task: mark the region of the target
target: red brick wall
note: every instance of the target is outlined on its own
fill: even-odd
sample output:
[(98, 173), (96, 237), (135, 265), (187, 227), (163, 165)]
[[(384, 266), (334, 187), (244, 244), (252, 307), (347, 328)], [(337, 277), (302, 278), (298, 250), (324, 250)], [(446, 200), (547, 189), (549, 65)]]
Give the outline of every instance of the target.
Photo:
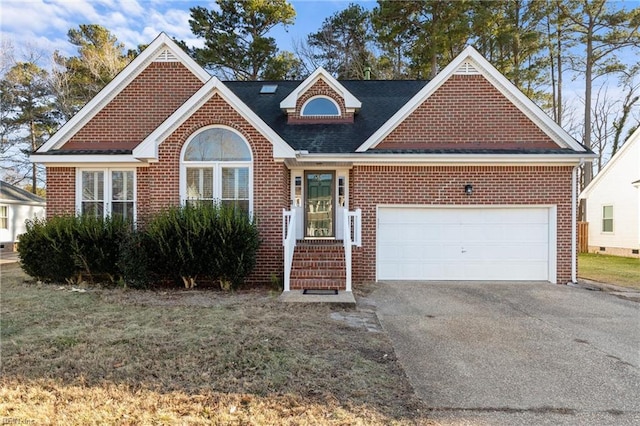
[[(327, 122), (340, 122), (347, 121), (352, 122), (354, 117), (353, 113), (346, 113), (346, 108), (342, 96), (334, 91), (324, 80), (320, 79), (309, 88), (305, 92), (301, 94), (296, 103), (295, 112), (288, 116), (288, 121), (291, 123)], [(338, 105), (340, 109), (340, 117), (317, 117), (301, 116), (302, 106), (311, 98), (320, 95), (328, 97), (334, 100)]]
[(255, 282), (268, 283), (272, 274), (279, 276), (283, 268), (282, 227), (282, 209), (289, 206), (289, 193), (288, 172), (284, 164), (274, 162), (271, 143), (265, 138), (219, 96), (215, 96), (198, 110), (159, 146), (159, 162), (151, 164), (148, 168), (138, 168), (137, 192), (138, 196), (138, 217), (142, 220), (165, 207), (178, 204), (180, 200), (179, 180), (180, 176), (180, 152), (186, 140), (193, 134), (203, 127), (211, 125), (225, 125), (233, 128), (243, 135), (251, 147), (253, 158), (254, 191), (253, 204), (254, 212), (259, 224), (261, 242), (256, 269), (249, 281)]
[(64, 149), (132, 149), (138, 144), (204, 84), (182, 64), (175, 62), (153, 62), (135, 79), (63, 146)]
[(558, 148), (556, 144), (482, 76), (478, 75), (465, 76), (453, 75), (394, 130), (376, 148), (380, 149), (403, 148), (429, 148), (433, 149), (454, 148), (466, 149), (473, 148), (485, 149)]
[[(450, 205), (557, 205), (557, 282), (564, 284), (571, 280), (571, 182), (572, 166), (432, 166), (427, 167), (409, 166), (355, 166), (351, 172), (350, 209), (362, 208), (362, 229), (363, 247), (354, 249), (353, 280), (358, 282), (375, 280), (376, 230), (376, 206), (382, 204)], [(464, 195), (464, 185), (472, 183), (474, 191), (472, 196)]]
[(75, 202), (75, 183), (76, 173), (74, 167), (47, 167), (46, 175), (47, 179), (46, 189), (47, 193), (46, 201), (47, 201), (46, 212), (47, 218), (67, 214), (74, 214), (76, 209)]

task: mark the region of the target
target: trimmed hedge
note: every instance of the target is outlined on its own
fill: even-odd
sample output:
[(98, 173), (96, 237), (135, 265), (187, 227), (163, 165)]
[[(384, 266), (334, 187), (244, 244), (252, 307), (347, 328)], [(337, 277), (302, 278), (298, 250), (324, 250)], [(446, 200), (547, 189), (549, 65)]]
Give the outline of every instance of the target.
[(23, 269), (30, 275), (46, 282), (79, 281), (84, 276), (93, 281), (119, 281), (130, 287), (142, 288), (169, 281), (182, 282), (186, 288), (194, 287), (199, 280), (218, 281), (222, 289), (237, 289), (254, 268), (259, 242), (257, 224), (246, 213), (234, 208), (220, 205), (203, 205), (194, 207), (189, 205), (169, 209), (152, 218), (142, 230), (132, 230), (130, 224), (108, 218), (104, 220), (88, 217), (58, 217), (47, 220), (34, 220), (27, 223), (27, 232), (20, 237), (19, 253)]
[(182, 281), (187, 289), (195, 286), (199, 278), (218, 280), (223, 289), (235, 289), (241, 284), (254, 267), (256, 254), (259, 245), (258, 230), (254, 221), (243, 211), (222, 205), (207, 205), (187, 206), (171, 208), (155, 217), (145, 228), (143, 240), (141, 244), (154, 260), (154, 270), (165, 277), (173, 277)]
[(120, 249), (131, 225), (125, 221), (114, 218), (105, 219), (88, 216), (61, 216), (47, 220), (41, 219), (29, 220), (26, 224), (26, 233), (21, 235), (19, 240), (18, 251), (23, 270), (28, 274), (42, 281), (49, 282), (75, 281), (80, 283), (85, 277), (91, 281), (115, 281), (120, 274), (117, 265)]

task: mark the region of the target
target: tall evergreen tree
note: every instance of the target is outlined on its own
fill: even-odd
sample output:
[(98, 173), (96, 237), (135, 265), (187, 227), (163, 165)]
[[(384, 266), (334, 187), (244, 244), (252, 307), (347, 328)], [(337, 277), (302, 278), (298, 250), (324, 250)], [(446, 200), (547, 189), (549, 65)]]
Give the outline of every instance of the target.
[(274, 38), (266, 36), (271, 29), (279, 25), (289, 25), (294, 22), (295, 10), (286, 0), (216, 0), (218, 10), (209, 10), (200, 6), (191, 8), (190, 26), (193, 34), (204, 39), (205, 47), (192, 49), (190, 53), (198, 63), (224, 77), (245, 80), (256, 80), (262, 77), (269, 64), (270, 59), (276, 56), (278, 49)]
[(413, 78), (433, 78), (441, 68), (445, 66), (463, 50), (470, 38), (470, 28), (472, 5), (470, 0), (432, 0), (416, 1), (406, 0), (398, 1), (378, 0), (378, 7), (374, 10), (376, 29), (383, 31), (380, 38), (383, 42), (392, 43), (386, 47), (394, 46), (394, 40), (403, 40), (407, 47), (404, 53), (409, 61), (409, 76)]
[(321, 66), (340, 79), (363, 79), (365, 75), (365, 69), (371, 66), (374, 61), (374, 56), (370, 47), (373, 37), (369, 12), (357, 4), (350, 4), (347, 8), (325, 19), (319, 31), (308, 35), (307, 44), (312, 48), (313, 62)]
[(54, 52), (54, 61), (56, 65), (51, 76), (51, 85), (56, 97), (58, 111), (61, 115), (61, 119), (67, 120), (89, 101), (125, 67), (135, 56), (135, 51), (125, 51), (124, 45), (107, 29), (99, 25), (92, 24), (88, 25), (81, 25), (76, 29), (70, 29), (68, 33), (69, 42), (78, 48), (78, 56), (64, 57), (58, 52)]
[[(4, 118), (5, 123), (14, 130), (8, 137), (10, 144), (21, 151), (21, 155), (13, 156), (12, 161), (15, 168), (23, 168), (28, 163), (23, 156), (39, 148), (55, 130), (57, 124), (53, 116), (53, 99), (48, 82), (48, 73), (33, 62), (18, 62), (5, 75), (0, 85), (2, 91), (3, 109), (6, 109), (7, 114)], [(37, 192), (38, 182), (38, 168), (36, 164), (31, 164), (31, 187), (33, 192)]]
[[(640, 7), (630, 10), (620, 9), (614, 10), (606, 0), (580, 0), (575, 2), (561, 3), (560, 6), (570, 24), (567, 30), (569, 34), (584, 50), (584, 55), (573, 63), (574, 70), (584, 74), (585, 87), (584, 92), (584, 121), (583, 142), (589, 149), (592, 145), (592, 119), (593, 83), (599, 77), (623, 71), (626, 66), (618, 55), (625, 48), (640, 48)], [(583, 175), (583, 186), (588, 185), (592, 179), (593, 171), (591, 167), (585, 167)]]

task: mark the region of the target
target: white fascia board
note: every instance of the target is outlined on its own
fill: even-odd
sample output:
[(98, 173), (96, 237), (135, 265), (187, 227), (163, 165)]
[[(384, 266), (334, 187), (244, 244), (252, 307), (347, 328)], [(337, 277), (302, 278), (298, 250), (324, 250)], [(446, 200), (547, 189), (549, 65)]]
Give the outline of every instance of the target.
[[(585, 187), (578, 197), (581, 199), (587, 199), (590, 193), (600, 180), (602, 180), (618, 161), (621, 158), (630, 150), (632, 146), (640, 141), (640, 127), (638, 127), (627, 140), (619, 150), (607, 163), (597, 175), (592, 180), (587, 187)], [(635, 182), (634, 185), (639, 186)]]
[(78, 167), (83, 165), (92, 164), (97, 164), (101, 165), (111, 163), (122, 165), (127, 164), (131, 166), (149, 165), (146, 163), (131, 155), (110, 155), (104, 154), (92, 155), (88, 154), (76, 155), (60, 155), (32, 154), (29, 158), (32, 163), (37, 163), (49, 166), (61, 167), (66, 166)]
[(364, 152), (376, 146), (398, 126), (455, 73), (464, 62), (471, 62), (479, 72), (483, 76), (546, 134), (561, 147), (567, 147), (579, 152), (587, 152), (581, 145), (563, 129), (546, 115), (543, 111), (507, 79), (476, 50), (472, 46), (468, 46), (448, 65), (430, 81), (405, 105), (359, 147), (355, 152)]
[(538, 165), (543, 164), (560, 164), (575, 165), (581, 162), (591, 162), (595, 156), (594, 154), (507, 154), (501, 155), (483, 154), (365, 154), (317, 154), (299, 155), (295, 158), (298, 163), (337, 162), (349, 162), (355, 164), (383, 164), (414, 165), (447, 164), (472, 165), (485, 164), (517, 164), (521, 165), (532, 164)]
[(4, 199), (0, 199), (0, 204), (10, 205), (27, 206), (45, 207), (47, 202), (25, 201), (12, 200)]
[(58, 148), (65, 143), (74, 135), (90, 120), (96, 115), (139, 75), (151, 64), (163, 50), (168, 49), (199, 79), (204, 83), (212, 77), (191, 58), (169, 37), (165, 33), (161, 33), (146, 49), (132, 61), (109, 83), (75, 115), (67, 122), (44, 144), (36, 152), (43, 153)]
[(345, 103), (345, 108), (350, 109), (361, 109), (361, 102), (353, 95), (329, 73), (321, 67), (319, 67), (308, 77), (292, 92), (280, 103), (280, 108), (284, 110), (291, 110), (295, 108), (298, 98), (309, 88), (319, 80), (322, 79), (336, 92), (342, 95)]
[(209, 100), (217, 93), (233, 108), (254, 127), (268, 140), (273, 144), (273, 156), (279, 158), (290, 158), (295, 157), (295, 152), (292, 148), (229, 89), (214, 75), (210, 80), (148, 136), (133, 151), (134, 158), (152, 161), (158, 159), (158, 149), (160, 144), (174, 131), (189, 118), (192, 114)]

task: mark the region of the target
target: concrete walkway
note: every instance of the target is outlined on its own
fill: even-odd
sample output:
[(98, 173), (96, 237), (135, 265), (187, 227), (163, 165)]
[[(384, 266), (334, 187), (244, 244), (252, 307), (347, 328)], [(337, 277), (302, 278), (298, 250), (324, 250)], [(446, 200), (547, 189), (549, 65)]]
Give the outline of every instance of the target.
[(15, 263), (19, 260), (17, 252), (0, 252), (0, 264), (4, 264)]
[(605, 292), (545, 283), (523, 283), (387, 282), (378, 284), (369, 298), (375, 302), (379, 319), (392, 340), (397, 354), (417, 394), (431, 409), (430, 417), (442, 424), (497, 425), (640, 425), (640, 304)]

